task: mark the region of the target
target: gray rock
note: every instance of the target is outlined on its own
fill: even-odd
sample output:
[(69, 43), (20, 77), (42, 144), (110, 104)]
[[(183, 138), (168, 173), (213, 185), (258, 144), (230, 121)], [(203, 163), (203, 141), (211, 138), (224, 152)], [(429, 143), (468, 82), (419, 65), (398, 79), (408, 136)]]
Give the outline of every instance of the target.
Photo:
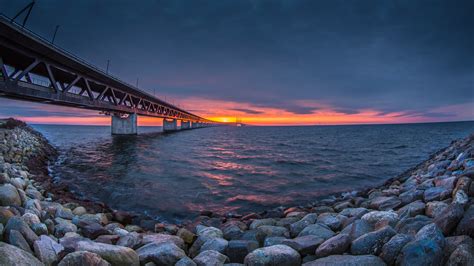
[(82, 265), (99, 266), (110, 266), (111, 264), (104, 260), (98, 255), (97, 254), (85, 251), (75, 251), (77, 252), (70, 253), (65, 256), (58, 265), (59, 266), (78, 266)]
[(7, 244), (3, 242), (0, 242), (0, 265), (18, 265), (39, 266), (43, 266), (43, 264), (31, 254), (23, 250), (12, 245)]
[(474, 238), (474, 205), (471, 205), (466, 212), (465, 212), (463, 217), (458, 224), (455, 231), (457, 235), (468, 235), (473, 238)]
[(434, 223), (440, 228), (444, 235), (448, 235), (455, 229), (459, 222), (462, 218), (464, 214), (464, 209), (461, 205), (457, 204), (452, 204), (447, 208), (438, 216), (434, 218)]
[(397, 213), (392, 211), (372, 211), (362, 216), (361, 219), (367, 222), (372, 225), (374, 225), (377, 223), (381, 221), (388, 221), (389, 224), (397, 222), (399, 218)]
[(249, 240), (231, 240), (228, 244), (227, 249), (225, 253), (229, 258), (231, 263), (232, 262), (239, 263), (243, 263), (244, 261), (245, 256), (251, 252), (259, 247), (259, 246), (258, 242)]
[(340, 214), (345, 216), (348, 217), (354, 217), (359, 218), (363, 216), (365, 214), (369, 212), (369, 210), (365, 208), (360, 207), (358, 208), (348, 208), (341, 211)]
[(444, 248), (445, 244), (445, 238), (443, 234), (439, 228), (433, 223), (431, 223), (421, 228), (415, 236), (415, 240), (430, 239), (436, 242), (440, 248)]
[(34, 242), (38, 239), (38, 237), (31, 229), (26, 222), (21, 219), (20, 217), (11, 217), (8, 221), (7, 225), (5, 226), (4, 233), (4, 237), (9, 240), (9, 234), (11, 230), (15, 230), (21, 233), (30, 246), (32, 246)]
[(397, 211), (397, 215), (398, 213), (399, 217), (412, 217), (418, 215), (422, 215), (425, 213), (425, 209), (426, 205), (421, 201), (418, 200), (418, 201), (413, 202), (406, 205), (398, 210)]
[(145, 245), (151, 243), (156, 243), (156, 244), (173, 242), (176, 245), (180, 248), (184, 250), (185, 246), (184, 242), (180, 237), (171, 235), (163, 234), (145, 234), (143, 235), (142, 236), (142, 244)]
[(266, 219), (257, 219), (253, 221), (252, 222), (249, 227), (249, 229), (256, 229), (260, 226), (265, 225), (271, 225), (271, 226), (275, 225), (276, 221), (276, 220), (272, 218), (268, 218)]
[(363, 255), (359, 256), (347, 255), (332, 255), (327, 257), (318, 259), (304, 264), (302, 265), (307, 266), (357, 266), (361, 265), (382, 266), (386, 265), (379, 257), (372, 255)]
[(474, 265), (474, 247), (467, 244), (460, 244), (450, 256), (446, 264), (447, 266), (462, 265)]
[(59, 244), (48, 236), (44, 235), (42, 235), (34, 244), (34, 250), (36, 257), (40, 259), (45, 265), (52, 265), (57, 263), (59, 258), (59, 253), (64, 250), (63, 246)]
[(387, 264), (388, 265), (394, 265), (399, 254), (402, 248), (408, 243), (413, 240), (413, 237), (409, 235), (403, 234), (398, 234), (394, 236), (382, 247), (382, 251), (380, 255), (380, 256)]
[(77, 226), (82, 227), (89, 224), (96, 223), (101, 223), (101, 217), (97, 215), (93, 214), (87, 214), (87, 213), (80, 216), (74, 216), (72, 219), (72, 223)]
[(31, 224), (31, 229), (33, 230), (35, 234), (39, 236), (42, 235), (47, 235), (48, 233), (48, 229), (46, 225), (42, 223), (36, 223), (32, 225)]
[(451, 191), (443, 187), (433, 187), (425, 190), (424, 195), (424, 201), (426, 202), (443, 200), (450, 196), (451, 192)]
[(331, 230), (335, 231), (339, 230), (342, 225), (342, 222), (337, 218), (337, 214), (335, 213), (323, 213), (319, 215), (317, 219), (318, 223), (324, 224), (324, 225), (328, 226)]
[(161, 244), (151, 243), (146, 245), (136, 250), (140, 260), (140, 264), (145, 264), (149, 262), (152, 262), (158, 265), (174, 265), (178, 261), (186, 256), (185, 252), (180, 248), (171, 242), (169, 243), (159, 243)]
[(438, 216), (449, 206), (447, 203), (438, 201), (427, 202), (425, 212), (427, 216), (433, 218)]
[(422, 190), (418, 190), (414, 189), (402, 193), (399, 195), (399, 199), (401, 200), (402, 205), (405, 205), (418, 200), (422, 200), (423, 198), (424, 191)]
[(309, 225), (313, 224), (316, 222), (317, 218), (317, 214), (313, 213), (311, 213), (302, 218), (301, 220), (294, 223), (290, 225), (290, 234), (292, 237), (296, 237), (303, 229)]
[(270, 237), (276, 237), (274, 236), (284, 237), (288, 238), (290, 235), (288, 230), (284, 227), (272, 226), (266, 225), (262, 225), (257, 228), (257, 230), (256, 237), (259, 243), (263, 245), (265, 238)]
[(243, 230), (237, 225), (227, 225), (229, 226), (225, 226), (222, 230), (224, 238), (228, 240), (233, 240), (238, 239), (242, 236), (243, 232)]
[(345, 202), (338, 203), (335, 205), (334, 206), (334, 210), (337, 212), (339, 212), (343, 210), (344, 209), (353, 207), (353, 204), (349, 201), (343, 201)]
[(287, 239), (288, 238), (282, 237), (267, 237), (264, 242), (263, 246), (266, 247), (274, 245), (282, 244), (283, 241)]
[(460, 191), (457, 191), (453, 198), (453, 199), (452, 203), (457, 204), (463, 205), (464, 206), (469, 200), (469, 198), (467, 194), (462, 190), (458, 190)]
[(255, 250), (246, 256), (244, 261), (245, 265), (250, 266), (271, 266), (276, 265), (295, 266), (300, 265), (301, 261), (300, 254), (296, 251), (288, 246), (284, 245), (276, 245), (268, 247), (260, 248)]
[(282, 244), (290, 247), (297, 251), (301, 254), (303, 255), (314, 254), (314, 253), (316, 249), (320, 244), (324, 242), (324, 239), (317, 236), (311, 235), (306, 235), (308, 236), (303, 236), (292, 239), (288, 239), (283, 241)]
[(33, 254), (33, 253), (30, 247), (25, 239), (21, 233), (15, 230), (11, 230), (9, 234), (8, 241), (8, 243), (17, 247), (29, 253)]
[(139, 234), (135, 232), (132, 232), (122, 237), (117, 241), (116, 245), (121, 246), (127, 247), (129, 248), (136, 249), (142, 245), (143, 238), (142, 235)]
[(208, 250), (214, 250), (222, 254), (223, 253), (225, 253), (225, 249), (226, 251), (228, 245), (228, 241), (222, 238), (212, 238), (208, 240), (201, 246), (200, 251), (201, 252)]
[(16, 188), (13, 185), (9, 184), (2, 184), (4, 185), (0, 185), (0, 206), (21, 206), (21, 199)]
[(435, 241), (427, 239), (423, 239), (421, 240), (417, 240), (410, 242), (403, 247), (397, 259), (396, 264), (399, 265), (408, 265), (412, 266), (423, 265), (431, 265), (435, 266), (442, 265), (443, 259), (443, 250), (437, 245)]
[(40, 219), (39, 218), (36, 214), (30, 213), (24, 213), (26, 214), (22, 215), (22, 219), (30, 226), (37, 223), (41, 223)]
[(474, 247), (474, 241), (471, 237), (464, 235), (460, 236), (445, 237), (445, 241), (446, 244), (444, 249), (445, 253), (446, 254), (450, 254), (459, 246), (463, 244), (466, 244), (470, 246)]
[(65, 219), (72, 220), (74, 216), (73, 212), (70, 209), (66, 208), (58, 208), (56, 211), (56, 212), (55, 216), (58, 217)]
[(54, 235), (57, 237), (61, 237), (65, 235), (66, 233), (71, 232), (77, 232), (77, 226), (67, 220), (60, 219), (56, 218), (57, 219), (54, 219), (58, 221), (58, 225), (57, 223), (54, 228), (55, 232)]
[(377, 255), (381, 252), (383, 245), (389, 241), (395, 234), (396, 236), (396, 231), (392, 228), (390, 226), (386, 226), (376, 231), (361, 236), (352, 242), (351, 247), (351, 253), (355, 255), (361, 255), (370, 254)]
[(374, 229), (373, 228), (369, 223), (364, 220), (357, 220), (352, 223), (351, 228), (349, 232), (349, 237), (350, 235), (351, 240), (354, 240), (361, 236), (366, 234), (372, 231)]
[[(138, 266), (140, 263), (139, 258), (136, 252), (129, 248), (118, 246), (101, 243), (97, 243), (89, 240), (80, 240), (74, 243), (75, 249), (77, 251), (88, 251), (99, 255), (113, 265), (118, 265), (122, 266), (130, 265), (134, 265)], [(62, 241), (61, 244), (66, 247)]]
[(212, 250), (208, 250), (201, 253), (193, 259), (197, 266), (221, 266), (225, 263), (229, 261), (228, 257), (216, 251)]
[(406, 234), (410, 234), (414, 236), (422, 227), (432, 222), (433, 221), (429, 218), (423, 215), (416, 215), (418, 216), (407, 218), (402, 220), (397, 224), (395, 228), (399, 233)]
[(176, 266), (197, 266), (197, 265), (193, 260), (188, 257), (184, 257), (180, 259), (175, 265)]
[(396, 208), (401, 205), (401, 200), (397, 197), (393, 196), (389, 197), (382, 196), (371, 199), (370, 208), (375, 209), (382, 210), (380, 211), (392, 210)]
[(321, 244), (317, 249), (315, 253), (316, 257), (325, 257), (331, 255), (341, 254), (345, 252), (349, 247), (351, 243), (351, 239), (349, 235), (345, 234), (340, 234), (330, 238)]
[(312, 224), (308, 226), (301, 231), (298, 236), (314, 235), (325, 240), (335, 235), (335, 233), (328, 227), (324, 225), (317, 223), (316, 224)]

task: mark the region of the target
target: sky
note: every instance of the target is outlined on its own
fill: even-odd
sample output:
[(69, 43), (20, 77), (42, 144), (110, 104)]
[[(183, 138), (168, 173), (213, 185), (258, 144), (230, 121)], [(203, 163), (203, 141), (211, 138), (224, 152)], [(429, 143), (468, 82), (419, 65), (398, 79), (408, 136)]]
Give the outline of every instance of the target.
[[(87, 1), (37, 0), (26, 26), (50, 40), (57, 25), (61, 25), (54, 43), (104, 69), (110, 59), (110, 73), (132, 84), (138, 79), (139, 87), (201, 116), (221, 121), (234, 121), (237, 116), (245, 123), (260, 125), (293, 125), (399, 123), (474, 120), (474, 7), (474, 1), (419, 1), (333, 0), (329, 1), (305, 0), (205, 0), (133, 1), (117, 0)], [(0, 117), (13, 116), (34, 123), (109, 124), (111, 119), (92, 111), (14, 101), (0, 98)], [(0, 12), (10, 17), (27, 4), (29, 0), (0, 0)], [(140, 125), (160, 124), (159, 119), (140, 118)]]

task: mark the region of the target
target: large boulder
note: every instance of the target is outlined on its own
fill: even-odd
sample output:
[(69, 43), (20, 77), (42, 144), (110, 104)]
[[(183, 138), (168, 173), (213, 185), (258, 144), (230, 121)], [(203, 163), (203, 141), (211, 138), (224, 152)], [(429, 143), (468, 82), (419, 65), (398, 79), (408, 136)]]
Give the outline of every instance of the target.
[(322, 224), (316, 223), (317, 224), (313, 224), (309, 225), (302, 230), (298, 235), (299, 237), (304, 236), (311, 235), (316, 236), (325, 240), (335, 235), (335, 233), (328, 227)]
[(349, 235), (345, 234), (339, 234), (323, 242), (316, 250), (315, 255), (318, 257), (325, 257), (330, 255), (341, 254), (345, 252), (349, 247), (351, 243), (351, 238)]
[(170, 243), (159, 243), (161, 244), (151, 243), (146, 245), (140, 248), (136, 251), (139, 257), (140, 263), (143, 265), (149, 262), (152, 262), (158, 265), (173, 265), (182, 258), (186, 256), (185, 252), (173, 243), (169, 242)]
[(438, 216), (449, 206), (447, 203), (439, 201), (431, 201), (433, 202), (428, 202), (426, 205), (425, 214), (429, 217), (433, 218)]
[(65, 256), (58, 265), (59, 266), (76, 266), (83, 265), (104, 266), (108, 266), (112, 265), (103, 259), (98, 255), (97, 254), (85, 251), (75, 251), (77, 252), (70, 253)]
[(442, 212), (439, 216), (435, 217), (434, 222), (442, 231), (444, 235), (448, 235), (455, 229), (459, 222), (462, 218), (464, 214), (464, 209), (462, 205), (458, 204), (452, 204)]
[(474, 205), (471, 205), (466, 212), (465, 212), (463, 217), (458, 224), (455, 232), (456, 232), (457, 235), (468, 235), (473, 238), (474, 238)]
[(184, 240), (177, 236), (164, 234), (145, 234), (143, 235), (142, 236), (142, 244), (145, 245), (150, 243), (154, 243), (156, 244), (172, 242), (180, 248), (183, 249), (185, 248)]
[(461, 244), (453, 251), (448, 260), (446, 264), (447, 266), (468, 265), (474, 265), (474, 246), (466, 244)]
[(305, 228), (309, 225), (315, 223), (318, 215), (315, 213), (312, 213), (308, 214), (300, 220), (296, 222), (291, 224), (289, 227), (291, 236), (294, 237), (295, 237)]
[(306, 235), (308, 236), (295, 237), (297, 238), (283, 240), (281, 244), (287, 245), (288, 246), (294, 249), (299, 252), (299, 253), (304, 255), (309, 254), (314, 254), (314, 253), (316, 249), (320, 244), (324, 242), (324, 239), (317, 236), (311, 235)]
[(382, 247), (382, 253), (381, 251), (380, 257), (389, 265), (394, 265), (399, 254), (402, 248), (408, 243), (413, 240), (413, 237), (409, 235), (402, 234), (398, 234), (394, 236)]
[(16, 217), (11, 217), (8, 221), (7, 225), (5, 227), (4, 231), (4, 235), (6, 239), (10, 239), (9, 238), (10, 231), (15, 230), (21, 233), (31, 247), (38, 238), (38, 236), (31, 229), (25, 221), (19, 217), (15, 216)]
[(140, 263), (138, 255), (135, 251), (129, 248), (107, 244), (102, 243), (98, 243), (88, 240), (80, 240), (75, 243), (75, 251), (88, 251), (99, 255), (113, 265), (123, 266), (130, 265), (134, 265), (138, 266)]
[(228, 244), (228, 241), (222, 238), (212, 238), (208, 240), (201, 246), (200, 251), (201, 252), (208, 250), (214, 250), (220, 253), (224, 253), (227, 248)]
[(427, 189), (426, 189), (424, 193), (424, 201), (426, 202), (443, 200), (449, 197), (451, 193), (451, 190), (449, 190), (443, 187), (432, 187)]
[(412, 217), (417, 215), (421, 215), (425, 213), (425, 203), (423, 203), (423, 202), (419, 200), (411, 203), (410, 203), (403, 207), (396, 211), (400, 217)]
[(372, 231), (373, 230), (373, 226), (366, 221), (364, 220), (355, 220), (350, 227), (349, 235), (352, 241), (353, 240), (354, 240), (361, 236), (366, 234)]
[(433, 223), (431, 219), (423, 215), (416, 215), (418, 216), (403, 219), (398, 222), (395, 228), (398, 233), (415, 235), (422, 227), (430, 223)]
[(435, 241), (438, 245), (439, 247), (444, 248), (445, 244), (445, 238), (443, 234), (439, 228), (433, 223), (430, 224), (426, 225), (419, 230), (415, 236), (416, 241), (417, 240), (428, 239)]
[(64, 247), (60, 244), (55, 241), (48, 236), (44, 235), (42, 235), (34, 244), (34, 250), (36, 257), (40, 259), (45, 265), (53, 265), (57, 263), (59, 258), (59, 253), (64, 250)]
[(290, 247), (285, 245), (276, 245), (268, 247), (260, 248), (255, 250), (246, 256), (244, 261), (245, 265), (250, 266), (270, 266), (279, 265), (292, 266), (296, 266), (301, 264), (301, 258), (299, 253)]
[(386, 226), (378, 230), (361, 236), (352, 242), (351, 247), (351, 253), (355, 255), (359, 255), (372, 254), (377, 255), (381, 252), (383, 245), (391, 239), (397, 233), (391, 226)]
[(435, 266), (442, 265), (443, 259), (443, 250), (438, 245), (435, 241), (428, 239), (423, 239), (421, 240), (417, 240), (410, 242), (403, 247), (397, 259), (397, 265), (408, 265), (412, 266), (423, 265), (430, 265)]
[(327, 226), (332, 230), (335, 231), (339, 230), (342, 225), (342, 224), (341, 220), (337, 217), (339, 215), (335, 213), (323, 213), (319, 215), (317, 219), (318, 223), (323, 224)]
[(212, 250), (208, 250), (201, 253), (192, 260), (198, 265), (196, 266), (221, 266), (225, 264), (225, 263), (229, 261), (228, 257), (216, 251)]
[(19, 194), (17, 190), (14, 185), (8, 184), (3, 184), (5, 185), (0, 185), (0, 206), (21, 206), (21, 199)]
[(348, 255), (333, 255), (326, 257), (322, 258), (309, 262), (302, 264), (305, 266), (356, 266), (363, 265), (380, 266), (384, 266), (386, 265), (383, 260), (376, 256), (372, 255), (362, 255), (358, 256)]
[(12, 245), (7, 244), (3, 242), (0, 242), (0, 265), (15, 265), (22, 266), (20, 265), (37, 266), (42, 266), (45, 265), (36, 258), (31, 254), (23, 250)]
[(362, 216), (361, 219), (367, 222), (372, 225), (376, 225), (375, 224), (380, 222), (385, 221), (389, 224), (392, 224), (397, 222), (399, 218), (397, 213), (393, 211), (372, 211)]
[(9, 234), (8, 241), (8, 243), (17, 247), (27, 252), (32, 254), (33, 253), (27, 241), (26, 241), (21, 233), (15, 230), (11, 230)]
[(116, 244), (116, 245), (121, 246), (128, 247), (134, 249), (135, 249), (141, 246), (142, 245), (143, 237), (143, 236), (138, 233), (134, 232), (131, 232), (124, 236), (120, 237)]

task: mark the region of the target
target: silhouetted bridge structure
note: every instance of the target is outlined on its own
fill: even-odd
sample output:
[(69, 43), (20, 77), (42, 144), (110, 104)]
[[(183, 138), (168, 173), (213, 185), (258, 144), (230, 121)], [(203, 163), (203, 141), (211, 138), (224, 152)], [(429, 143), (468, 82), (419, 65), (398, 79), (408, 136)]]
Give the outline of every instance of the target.
[[(118, 79), (64, 50), (52, 44), (43, 38), (11, 21), (6, 16), (0, 16), (0, 96), (22, 100), (87, 109), (97, 110), (111, 115), (112, 134), (137, 134), (137, 115), (163, 118), (163, 131), (170, 131), (211, 126), (219, 124), (186, 111)], [(181, 120), (181, 127), (177, 126), (177, 120)]]

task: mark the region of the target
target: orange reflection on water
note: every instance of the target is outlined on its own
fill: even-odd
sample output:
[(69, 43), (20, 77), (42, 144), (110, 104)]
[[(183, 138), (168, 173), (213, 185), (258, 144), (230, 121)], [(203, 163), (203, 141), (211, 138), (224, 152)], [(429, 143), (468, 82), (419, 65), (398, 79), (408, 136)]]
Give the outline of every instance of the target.
[(227, 199), (226, 202), (230, 203), (238, 201), (247, 201), (265, 205), (273, 205), (282, 204), (286, 202), (292, 201), (292, 197), (285, 195), (277, 194), (279, 195), (251, 195), (253, 194), (247, 195), (240, 195), (242, 194), (235, 196)]
[(233, 184), (232, 179), (233, 181), (233, 177), (222, 174), (218, 174), (209, 172), (202, 172), (202, 176), (203, 175), (207, 178), (217, 181), (220, 186), (230, 186)]

